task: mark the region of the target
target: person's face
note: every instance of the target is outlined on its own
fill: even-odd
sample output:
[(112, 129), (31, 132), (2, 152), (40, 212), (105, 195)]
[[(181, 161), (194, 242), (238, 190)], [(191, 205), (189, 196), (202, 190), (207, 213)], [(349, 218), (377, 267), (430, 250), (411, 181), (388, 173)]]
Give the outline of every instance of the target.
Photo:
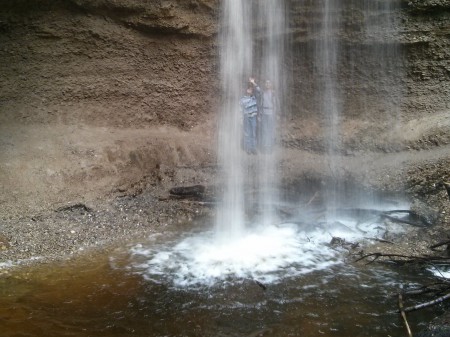
[(268, 79), (265, 83), (265, 88), (267, 89), (271, 89), (272, 88), (272, 84)]
[(246, 91), (249, 96), (253, 95), (253, 88), (250, 87), (246, 89), (248, 90)]

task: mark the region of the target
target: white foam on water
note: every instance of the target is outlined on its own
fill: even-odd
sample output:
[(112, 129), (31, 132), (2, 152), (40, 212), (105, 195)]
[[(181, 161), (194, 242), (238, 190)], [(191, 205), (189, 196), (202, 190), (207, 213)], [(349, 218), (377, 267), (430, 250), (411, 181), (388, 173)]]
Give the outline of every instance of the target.
[(433, 267), (428, 269), (434, 276), (445, 279), (450, 279), (450, 268), (447, 267), (449, 266), (435, 266)]
[(9, 260), (5, 262), (0, 262), (0, 270), (3, 269), (10, 268), (14, 266), (14, 263), (10, 260)]
[(0, 262), (0, 270), (5, 269), (9, 269), (20, 266), (25, 265), (26, 265), (35, 261), (43, 260), (45, 258), (41, 256), (35, 256), (25, 259), (21, 259), (13, 261), (11, 260), (7, 260), (3, 262)]
[(196, 285), (212, 285), (219, 282), (236, 282), (247, 279), (253, 279), (265, 283), (275, 283), (284, 278), (302, 275), (319, 270), (325, 270), (335, 265), (343, 263), (340, 250), (328, 244), (333, 237), (338, 237), (349, 242), (354, 242), (368, 237), (377, 237), (384, 225), (369, 223), (363, 225), (363, 232), (360, 223), (348, 221), (340, 226), (333, 223), (328, 226), (306, 227), (301, 224), (288, 223), (275, 226), (255, 226), (245, 230), (242, 236), (237, 239), (226, 242), (218, 240), (213, 230), (190, 235), (175, 242), (158, 245), (153, 242), (148, 246), (141, 244), (134, 246), (131, 251), (132, 259), (131, 269), (149, 280), (156, 282), (172, 283), (175, 287), (186, 287)]

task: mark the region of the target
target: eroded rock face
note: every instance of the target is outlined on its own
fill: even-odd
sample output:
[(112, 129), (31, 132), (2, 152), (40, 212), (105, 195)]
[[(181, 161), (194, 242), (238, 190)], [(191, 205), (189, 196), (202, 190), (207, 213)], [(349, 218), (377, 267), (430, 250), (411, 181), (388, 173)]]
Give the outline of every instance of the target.
[[(189, 128), (214, 114), (217, 100), (217, 53), (216, 42), (220, 5), (218, 0), (165, 1), (85, 0), (61, 0), (57, 1), (35, 0), (10, 2), (2, 0), (0, 23), (0, 60), (7, 66), (2, 69), (2, 105), (0, 117), (1, 121), (83, 123), (127, 125), (158, 125), (167, 123), (183, 128)], [(363, 1), (341, 1), (338, 12), (332, 14), (339, 23), (336, 33), (340, 57), (338, 61), (338, 81), (346, 91), (356, 98), (343, 101), (342, 113), (352, 117), (360, 115), (362, 110), (376, 110), (379, 100), (387, 96), (380, 88), (389, 92), (397, 91), (396, 97), (401, 97), (405, 111), (414, 116), (448, 109), (449, 85), (449, 2), (444, 0), (414, 1), (391, 1), (391, 14), (399, 35), (394, 36), (382, 25), (370, 33), (369, 20), (383, 22), (383, 12), (372, 9)], [(319, 69), (313, 69), (311, 57), (316, 57), (312, 50), (323, 37), (320, 33), (323, 3), (298, 0), (289, 0), (291, 63), (293, 73), (291, 81), (291, 102), (301, 109), (289, 108), (294, 115), (309, 115), (317, 113), (317, 98), (313, 93), (318, 90)], [(380, 79), (377, 73), (381, 66), (392, 67), (387, 70), (392, 76)], [(393, 43), (398, 44), (397, 55), (386, 53)], [(389, 62), (383, 62), (382, 57), (393, 57)], [(107, 112), (113, 110), (117, 119)]]
[(17, 208), (21, 212), (30, 209), (48, 208), (56, 202), (95, 197), (118, 189), (125, 190), (147, 175), (154, 182), (160, 181), (160, 170), (181, 165), (187, 166), (213, 160), (211, 156), (214, 138), (213, 129), (217, 98), (216, 43), (217, 14), (214, 1), (55, 1), (37, 0), (31, 1), (0, 1), (0, 59), (1, 67), (0, 118), (0, 177), (2, 188), (0, 199), (3, 211), (7, 213)]
[[(450, 5), (449, 1), (357, 1), (338, 1), (339, 5), (331, 10), (328, 26), (334, 36), (329, 57), (336, 55), (336, 75), (335, 82), (340, 84), (336, 94), (340, 97), (339, 103), (344, 117), (373, 119), (375, 124), (392, 115), (392, 111), (385, 111), (387, 106), (398, 108), (402, 111), (400, 117), (407, 121), (421, 116), (425, 113), (434, 113), (449, 110), (450, 85), (449, 78), (450, 41), (449, 37)], [(321, 89), (325, 69), (315, 64), (318, 52), (327, 37), (323, 31), (324, 27), (323, 1), (314, 1), (290, 0), (291, 11), (293, 74), (293, 89), (291, 94), (297, 108), (293, 108), (294, 113), (310, 116), (320, 111), (321, 96), (317, 94)]]
[(215, 13), (208, 1), (163, 1), (159, 2), (129, 1), (46, 1), (18, 2), (2, 5), (1, 24), (1, 42), (0, 61), (7, 66), (2, 71), (2, 107), (0, 118), (1, 122), (83, 124), (117, 126), (121, 127), (169, 124), (188, 129), (209, 115), (214, 105), (211, 80), (214, 76), (215, 41), (213, 37), (216, 29)]
[[(145, 177), (154, 183), (160, 183), (161, 169), (215, 163), (215, 122), (219, 97), (217, 40), (220, 0), (162, 0), (158, 1), (128, 0), (0, 0), (0, 86), (0, 182), (3, 187), (0, 198), (4, 210), (41, 203), (50, 208), (53, 203), (98, 196), (117, 189), (125, 190)], [(342, 154), (354, 156), (364, 150), (378, 153), (439, 148), (449, 143), (448, 111), (450, 107), (449, 28), (450, 4), (446, 1), (378, 1), (369, 3), (396, 3), (391, 9), (400, 35), (392, 36), (382, 26), (367, 34), (367, 14), (374, 22), (380, 18), (362, 6), (363, 1), (342, 0), (334, 18), (340, 20), (338, 34), (340, 52), (338, 82), (345, 92), (342, 96), (343, 143), (347, 149)], [(319, 107), (320, 69), (313, 67), (313, 50), (323, 37), (319, 34), (322, 1), (285, 0), (289, 9), (290, 25), (287, 35), (291, 47), (287, 67), (289, 90), (285, 110), (290, 119), (283, 127), (283, 144), (290, 149), (287, 160), (305, 153), (294, 154), (294, 150), (316, 155), (324, 151), (322, 117)], [(389, 98), (392, 107), (400, 101), (402, 128), (396, 134), (395, 146), (386, 137), (386, 130), (397, 116), (384, 103)], [(393, 72), (382, 78), (378, 76), (379, 67), (388, 65)], [(392, 59), (384, 58), (394, 43), (399, 53)], [(291, 166), (293, 173), (309, 168)]]
[(119, 22), (147, 34), (177, 34), (189, 36), (212, 37), (216, 32), (216, 22), (214, 13), (217, 5), (216, 1), (208, 0), (166, 1), (156, 1), (148, 2), (135, 0), (133, 1), (96, 0), (98, 1), (80, 0), (72, 0), (76, 5), (88, 11), (99, 15), (104, 14), (113, 18)]

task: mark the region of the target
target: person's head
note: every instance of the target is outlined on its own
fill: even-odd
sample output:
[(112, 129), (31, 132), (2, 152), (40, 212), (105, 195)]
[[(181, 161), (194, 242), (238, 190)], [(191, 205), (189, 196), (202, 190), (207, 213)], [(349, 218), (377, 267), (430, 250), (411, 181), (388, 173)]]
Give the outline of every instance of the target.
[(270, 80), (266, 80), (265, 83), (265, 89), (271, 89), (273, 88), (272, 83)]
[(246, 90), (246, 94), (250, 96), (253, 95), (254, 89), (252, 84), (250, 82), (247, 86)]

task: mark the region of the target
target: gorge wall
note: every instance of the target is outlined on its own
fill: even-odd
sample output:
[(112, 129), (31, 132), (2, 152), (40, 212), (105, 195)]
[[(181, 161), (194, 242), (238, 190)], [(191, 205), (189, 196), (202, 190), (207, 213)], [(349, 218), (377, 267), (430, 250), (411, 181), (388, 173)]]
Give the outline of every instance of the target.
[[(399, 132), (412, 141), (397, 145), (402, 148), (412, 147), (417, 149), (422, 146), (416, 143), (417, 134), (411, 134), (412, 120), (423, 120), (424, 128), (435, 128), (430, 119), (436, 118), (436, 122), (441, 121), (443, 116), (447, 115), (450, 107), (449, 64), (449, 1), (382, 1), (346, 0), (333, 2), (339, 4), (337, 9), (331, 9), (329, 26), (334, 37), (328, 42), (334, 49), (336, 60), (335, 90), (344, 127), (348, 126), (361, 137), (352, 138), (350, 129), (347, 133), (348, 139), (344, 139), (347, 148), (352, 148), (364, 142), (364, 149), (393, 151), (391, 138), (382, 144), (380, 135), (394, 125), (409, 125), (406, 129), (400, 127)], [(326, 116), (318, 116), (323, 95), (319, 95), (325, 71), (318, 66), (314, 59), (318, 57), (317, 50), (323, 40), (327, 38), (322, 31), (324, 1), (298, 1), (290, 1), (292, 59), (289, 65), (292, 70), (291, 112), (295, 117), (324, 119)], [(437, 143), (449, 144), (448, 128), (437, 132), (434, 136)], [(344, 121), (351, 121), (359, 125), (357, 129)], [(422, 130), (424, 138), (428, 137), (428, 130)]]
[[(96, 198), (118, 192), (125, 193), (144, 180), (152, 184), (174, 184), (177, 167), (198, 167), (215, 163), (215, 135), (217, 107), (220, 101), (218, 75), (217, 35), (220, 12), (218, 0), (163, 0), (159, 1), (121, 0), (22, 0), (14, 1), (0, 0), (0, 85), (0, 203), (3, 215), (54, 207), (58, 204)], [(442, 173), (443, 162), (449, 158), (450, 128), (450, 2), (441, 0), (413, 1), (397, 1), (393, 12), (399, 24), (399, 35), (393, 38), (380, 31), (370, 40), (362, 39), (365, 28), (361, 1), (347, 0), (335, 16), (343, 23), (339, 32), (341, 50), (339, 80), (349, 97), (342, 102), (344, 144), (353, 151), (395, 152), (439, 149), (438, 164), (441, 169), (432, 177), (450, 178), (448, 171)], [(310, 51), (320, 35), (313, 34), (320, 20), (321, 1), (289, 0), (290, 29), (287, 33), (293, 48), (286, 65), (289, 75), (283, 137), (283, 144), (289, 151), (285, 160), (293, 160), (292, 171), (301, 170), (296, 164), (308, 152), (320, 153), (323, 149), (320, 130), (322, 117), (317, 112), (317, 69), (311, 67)], [(386, 126), (392, 122), (391, 112), (381, 107), (387, 93), (401, 99), (401, 127), (396, 132), (398, 146), (392, 147), (391, 140), (383, 142)], [(400, 45), (399, 59), (390, 60), (390, 67), (399, 71), (381, 83), (372, 81), (380, 67), (379, 51), (394, 42)], [(194, 175), (179, 183), (198, 183), (200, 178)]]

